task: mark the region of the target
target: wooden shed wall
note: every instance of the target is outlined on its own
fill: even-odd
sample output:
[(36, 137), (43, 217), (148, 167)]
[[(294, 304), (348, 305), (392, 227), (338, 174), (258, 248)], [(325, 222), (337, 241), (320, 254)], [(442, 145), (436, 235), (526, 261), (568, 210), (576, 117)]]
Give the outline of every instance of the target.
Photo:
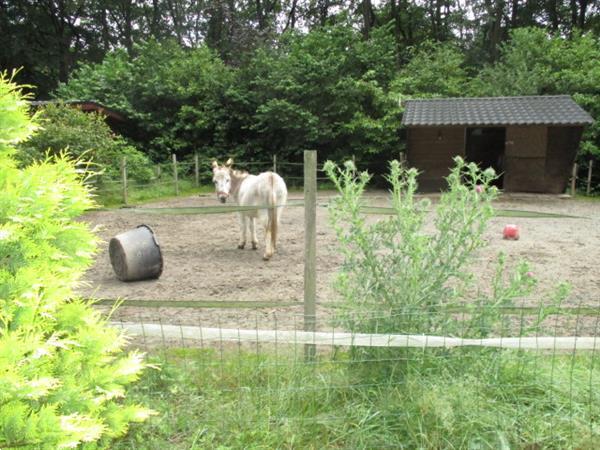
[[(504, 181), (503, 190), (507, 192), (520, 192), (561, 193), (565, 191), (583, 130), (582, 126), (507, 126), (504, 159)], [(408, 163), (420, 171), (419, 188), (424, 191), (437, 191), (447, 187), (444, 179), (453, 165), (452, 157), (459, 155), (465, 157), (465, 127), (414, 127), (407, 130), (407, 150)]]
[(563, 127), (554, 126), (556, 127), (548, 127), (548, 142), (546, 162), (546, 168), (545, 191), (549, 193), (559, 194), (564, 192), (567, 186), (571, 172), (572, 167), (583, 131), (583, 127), (579, 126)]
[(504, 168), (504, 182), (503, 189), (507, 192), (545, 192), (545, 179), (547, 144), (548, 139), (546, 126), (507, 126), (506, 133)]
[(418, 180), (420, 190), (427, 191), (434, 191), (443, 189), (447, 187), (444, 179), (448, 174), (450, 169), (454, 164), (452, 158), (459, 155), (464, 157), (465, 149), (465, 127), (421, 127), (409, 128), (407, 132), (407, 157), (409, 165), (418, 169), (421, 173)]

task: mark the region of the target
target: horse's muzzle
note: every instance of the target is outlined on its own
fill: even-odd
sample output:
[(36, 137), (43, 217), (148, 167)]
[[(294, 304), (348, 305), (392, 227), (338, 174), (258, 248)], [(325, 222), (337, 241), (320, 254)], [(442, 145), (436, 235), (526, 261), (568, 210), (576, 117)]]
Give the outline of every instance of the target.
[(229, 196), (229, 194), (225, 192), (218, 192), (217, 194), (218, 198), (221, 203), (225, 203), (227, 199)]

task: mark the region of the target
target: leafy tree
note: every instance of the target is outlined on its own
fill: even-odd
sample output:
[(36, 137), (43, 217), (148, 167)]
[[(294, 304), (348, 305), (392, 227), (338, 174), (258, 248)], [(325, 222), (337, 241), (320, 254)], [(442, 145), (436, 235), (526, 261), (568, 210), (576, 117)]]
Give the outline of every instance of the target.
[(110, 327), (89, 304), (73, 296), (73, 290), (84, 271), (90, 264), (96, 241), (85, 223), (72, 220), (92, 205), (89, 193), (83, 185), (74, 163), (63, 155), (18, 170), (12, 157), (15, 145), (28, 139), (37, 126), (35, 117), (29, 118), (27, 104), (20, 89), (4, 75), (0, 75), (0, 219), (0, 378), (0, 448), (50, 449), (72, 447), (83, 444), (88, 448), (106, 448), (111, 439), (125, 433), (130, 422), (144, 420), (150, 411), (124, 400), (125, 386), (136, 379), (144, 364), (139, 353), (122, 354), (125, 339), (117, 329)]
[(35, 161), (43, 161), (49, 156), (58, 156), (67, 148), (70, 155), (76, 159), (88, 161), (92, 163), (89, 167), (91, 172), (99, 174), (97, 178), (101, 181), (106, 177), (113, 178), (118, 178), (120, 173), (120, 163), (123, 157), (127, 157), (128, 165), (128, 176), (138, 181), (148, 181), (152, 175), (150, 162), (146, 155), (140, 152), (134, 147), (126, 143), (122, 137), (114, 135), (100, 114), (92, 113), (85, 113), (69, 105), (59, 103), (49, 104), (41, 109), (38, 115), (42, 129), (32, 137), (18, 146), (19, 151), (16, 156), (22, 165), (28, 165)]
[(370, 41), (364, 41), (359, 33), (343, 24), (324, 28), (306, 35), (290, 34), (281, 48), (274, 50), (260, 50), (247, 66), (238, 72), (238, 80), (228, 93), (244, 101), (233, 105), (243, 107), (238, 117), (251, 123), (245, 141), (267, 153), (276, 153), (288, 159), (300, 158), (301, 149), (316, 148), (323, 156), (337, 159), (350, 153), (367, 160), (382, 154), (390, 154), (398, 151), (398, 135), (399, 119), (396, 100), (388, 96), (388, 86), (395, 70), (394, 41), (389, 29), (373, 30)]
[(476, 0), (468, 3), (452, 0), (431, 0), (426, 2), (354, 0), (341, 1), (319, 0), (248, 1), (218, 0), (207, 2), (188, 0), (150, 0), (133, 2), (129, 0), (49, 0), (43, 1), (21, 0), (0, 0), (0, 67), (11, 68), (24, 67), (22, 79), (39, 87), (39, 97), (46, 98), (59, 82), (66, 83), (72, 70), (81, 63), (100, 62), (106, 54), (122, 48), (132, 57), (137, 55), (136, 47), (148, 40), (164, 41), (173, 39), (180, 48), (192, 49), (206, 44), (227, 64), (238, 67), (245, 65), (250, 55), (260, 47), (278, 47), (289, 32), (312, 33), (328, 26), (344, 26), (356, 30), (364, 42), (371, 41), (379, 29), (391, 26), (397, 63), (403, 61), (407, 47), (416, 46), (428, 40), (439, 42), (457, 41), (468, 51), (470, 65), (479, 68), (482, 62), (497, 61), (502, 43), (507, 41), (512, 30), (524, 27), (534, 27), (546, 30), (553, 34), (572, 37), (579, 32), (592, 32), (598, 35), (600, 28), (600, 10), (589, 0), (561, 0), (520, 2), (516, 0)]
[(279, 49), (262, 49), (256, 52), (244, 68), (236, 69), (227, 68), (207, 47), (184, 51), (174, 42), (160, 43), (151, 41), (138, 48), (138, 55), (132, 58), (126, 52), (118, 51), (106, 58), (101, 65), (82, 65), (69, 82), (57, 89), (57, 96), (66, 100), (85, 99), (95, 100), (121, 111), (136, 122), (142, 132), (141, 147), (156, 160), (166, 159), (172, 151), (184, 156), (196, 151), (210, 157), (225, 153), (250, 159), (264, 159), (274, 153), (288, 159), (298, 158), (304, 148), (315, 148), (334, 158), (351, 151), (358, 157), (372, 158), (383, 153), (395, 153), (398, 149), (398, 128), (400, 120), (396, 98), (387, 96), (388, 85), (395, 71), (394, 40), (389, 28), (382, 27), (372, 30), (370, 40), (364, 41), (359, 32), (341, 24), (306, 35), (289, 33)]
[(449, 97), (464, 96), (467, 84), (467, 73), (463, 54), (453, 43), (437, 43), (428, 41), (410, 52), (409, 61), (399, 72), (393, 83), (393, 90), (402, 95), (422, 97)]
[(560, 39), (550, 37), (544, 30), (532, 28), (514, 30), (511, 35), (511, 40), (501, 46), (499, 61), (495, 64), (484, 67), (471, 84), (470, 91), (474, 96), (483, 96), (538, 95), (552, 93), (553, 89), (552, 83), (553, 71), (558, 67), (553, 64), (552, 58), (553, 48)]
[(511, 40), (502, 46), (500, 59), (496, 64), (486, 66), (470, 84), (470, 92), (474, 95), (529, 95), (552, 94), (569, 94), (597, 120), (585, 132), (580, 153), (580, 161), (584, 170), (590, 157), (598, 158), (600, 154), (600, 95), (597, 88), (600, 84), (600, 40), (590, 34), (584, 35), (575, 35), (570, 39), (548, 35), (544, 30), (532, 28), (514, 30), (511, 34)]
[(150, 41), (136, 48), (137, 56), (133, 57), (122, 51), (117, 51), (107, 57), (100, 65), (83, 64), (73, 75), (69, 83), (60, 86), (55, 94), (63, 100), (93, 100), (123, 112), (128, 118), (136, 123), (139, 129), (138, 140), (146, 153), (156, 160), (166, 160), (172, 152), (184, 155), (214, 147), (221, 137), (222, 123), (227, 120), (221, 108), (223, 94), (231, 79), (229, 70), (206, 46), (189, 51), (182, 49), (177, 43), (170, 41), (161, 44), (155, 41)]

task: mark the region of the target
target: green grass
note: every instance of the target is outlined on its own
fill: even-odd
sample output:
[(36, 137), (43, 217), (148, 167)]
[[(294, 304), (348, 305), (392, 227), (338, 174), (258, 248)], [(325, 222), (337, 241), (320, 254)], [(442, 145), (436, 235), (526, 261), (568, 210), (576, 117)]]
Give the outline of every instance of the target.
[(592, 202), (596, 202), (600, 201), (600, 194), (596, 193), (590, 194), (592, 195), (587, 195), (583, 193), (579, 193), (574, 197), (578, 200), (580, 200)]
[(148, 370), (130, 394), (132, 398), (155, 409), (159, 413), (147, 423), (134, 426), (128, 435), (113, 445), (112, 449), (340, 449), (420, 448), (427, 449), (532, 449), (595, 448), (600, 436), (600, 377), (593, 355), (554, 355), (475, 349), (386, 351), (380, 354), (391, 361), (352, 361), (348, 352), (321, 353), (316, 363), (303, 363), (301, 349), (243, 350), (232, 345), (219, 350), (170, 350), (151, 360), (161, 366), (161, 370)]
[[(156, 200), (165, 200), (177, 197), (174, 184), (165, 181), (165, 184), (153, 184), (142, 186), (131, 184), (128, 190), (128, 204), (133, 205)], [(124, 206), (121, 188), (116, 189), (100, 189), (95, 192), (97, 203), (104, 208), (111, 208)], [(179, 181), (179, 196), (184, 196), (194, 194), (213, 192), (214, 188), (211, 186), (203, 186), (197, 187), (192, 180), (183, 179)]]
[[(158, 200), (167, 200), (173, 198), (177, 198), (174, 185), (171, 180), (167, 179), (159, 184), (150, 184), (142, 186), (131, 183), (128, 189), (128, 205), (136, 205)], [(95, 193), (97, 203), (103, 208), (114, 208), (124, 206), (122, 192), (120, 184), (115, 185), (102, 189), (98, 189)], [(194, 180), (183, 179), (179, 181), (179, 196), (183, 196), (195, 194), (209, 194), (214, 192), (214, 186), (210, 185), (195, 186)], [(211, 207), (205, 207), (207, 214), (214, 213), (230, 212), (231, 206), (217, 206), (214, 207), (214, 212), (209, 211)], [(328, 190), (332, 189), (332, 184), (322, 182), (318, 184), (318, 190)], [(290, 186), (289, 192), (300, 193), (304, 192), (302, 186)], [(190, 208), (189, 212), (170, 212), (173, 214), (194, 214), (203, 212), (193, 212), (194, 208)], [(290, 201), (288, 206), (294, 206), (294, 202)], [(166, 208), (162, 213), (169, 213)]]

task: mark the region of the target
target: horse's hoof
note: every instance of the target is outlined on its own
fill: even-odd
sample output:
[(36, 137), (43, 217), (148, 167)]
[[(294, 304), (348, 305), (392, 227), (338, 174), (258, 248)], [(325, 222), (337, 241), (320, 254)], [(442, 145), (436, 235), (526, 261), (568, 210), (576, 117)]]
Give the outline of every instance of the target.
[(243, 250), (245, 248), (245, 244), (239, 244), (237, 247), (238, 249)]
[(252, 250), (257, 250), (258, 246), (257, 243), (252, 243)]
[(270, 260), (270, 259), (272, 255), (268, 255), (267, 254), (263, 255), (263, 260), (266, 261)]

